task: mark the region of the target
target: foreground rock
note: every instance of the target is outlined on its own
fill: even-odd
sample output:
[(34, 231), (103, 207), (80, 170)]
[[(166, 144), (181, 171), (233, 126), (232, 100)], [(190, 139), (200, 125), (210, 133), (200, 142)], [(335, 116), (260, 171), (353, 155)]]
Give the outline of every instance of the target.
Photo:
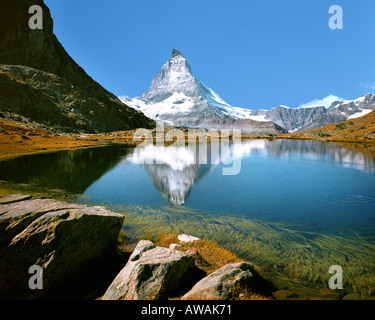
[(226, 265), (201, 280), (187, 293), (182, 298), (182, 300), (225, 300), (235, 298), (245, 289), (251, 285), (254, 277), (254, 266), (250, 263), (243, 262), (239, 263)]
[(103, 297), (103, 300), (156, 300), (165, 299), (179, 295), (186, 291), (194, 285), (194, 283), (204, 276), (204, 272), (195, 267), (195, 263), (194, 258), (180, 251), (162, 247), (154, 247), (152, 242), (143, 240), (139, 243), (134, 251), (125, 267), (121, 271), (110, 286)]
[[(49, 291), (63, 284), (67, 286), (74, 284), (68, 282), (76, 272), (90, 271), (103, 256), (108, 257), (115, 254), (117, 237), (122, 226), (124, 217), (100, 207), (91, 207), (48, 199), (33, 199), (29, 196), (15, 195), (0, 200), (0, 299), (33, 299), (47, 296)], [(30, 278), (29, 269), (32, 265), (37, 265), (43, 268), (43, 290), (30, 290), (28, 283)]]

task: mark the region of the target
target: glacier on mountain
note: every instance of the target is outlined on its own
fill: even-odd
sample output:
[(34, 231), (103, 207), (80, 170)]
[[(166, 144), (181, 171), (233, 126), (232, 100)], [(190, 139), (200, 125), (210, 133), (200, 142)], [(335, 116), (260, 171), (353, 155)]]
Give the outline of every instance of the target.
[(147, 116), (155, 120), (161, 121), (170, 126), (191, 127), (209, 129), (240, 129), (244, 132), (258, 134), (276, 134), (299, 131), (321, 126), (329, 122), (338, 122), (367, 114), (373, 110), (375, 106), (374, 100), (375, 94), (367, 94), (355, 100), (336, 101), (328, 108), (321, 106), (316, 106), (296, 108), (292, 108), (282, 105), (267, 110), (261, 109), (250, 109), (234, 107), (222, 99), (220, 95), (193, 76), (192, 69), (188, 62), (178, 49), (173, 49), (170, 59), (165, 63), (152, 80), (149, 90), (138, 97), (132, 99), (124, 96), (119, 97), (121, 101), (133, 108), (142, 112)]

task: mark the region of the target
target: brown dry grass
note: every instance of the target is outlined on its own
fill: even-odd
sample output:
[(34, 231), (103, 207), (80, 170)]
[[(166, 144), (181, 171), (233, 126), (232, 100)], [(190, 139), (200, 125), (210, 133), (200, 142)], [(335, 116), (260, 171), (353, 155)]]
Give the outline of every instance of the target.
[[(170, 233), (163, 234), (159, 234), (154, 244), (158, 246), (169, 247), (173, 243), (179, 244), (180, 248), (177, 250), (185, 251), (194, 248), (198, 251), (201, 256), (206, 263), (207, 264), (198, 266), (208, 274), (209, 274), (228, 264), (229, 264), (245, 261), (230, 251), (223, 248), (217, 243), (210, 240), (202, 239), (192, 242), (180, 242), (176, 234)], [(270, 300), (271, 298), (267, 297), (260, 293), (252, 292), (250, 288), (238, 288), (238, 292), (233, 295), (237, 297), (241, 295), (241, 300)], [(255, 270), (258, 274), (261, 270), (258, 266), (254, 265)]]
[(159, 234), (155, 244), (159, 246), (168, 247), (173, 243), (180, 244), (180, 251), (186, 251), (192, 248), (197, 249), (202, 258), (208, 263), (206, 267), (202, 267), (208, 274), (213, 272), (227, 264), (230, 264), (240, 262), (245, 260), (240, 258), (235, 254), (230, 251), (223, 248), (219, 246), (216, 242), (204, 239), (196, 240), (198, 241), (181, 243), (175, 234)]
[(338, 142), (357, 142), (375, 144), (375, 110), (365, 116), (345, 121), (339, 124), (331, 123), (332, 124), (327, 124), (320, 128), (311, 129), (303, 132), (290, 133), (277, 136), (277, 138), (290, 139), (320, 140)]
[(98, 142), (87, 140), (81, 140), (77, 138), (47, 132), (41, 129), (37, 129), (27, 125), (23, 125), (12, 120), (0, 118), (0, 159), (4, 159), (27, 153), (48, 151), (49, 150), (54, 150), (76, 148), (80, 148), (98, 145)]
[(129, 145), (134, 145), (133, 138), (134, 130), (123, 131), (107, 133), (90, 134), (60, 133), (53, 132), (41, 127), (0, 117), (0, 160), (2, 160), (24, 154), (59, 150), (91, 147), (113, 143), (121, 143)]
[[(66, 134), (53, 132), (47, 128), (22, 122), (0, 117), (0, 160), (2, 160), (24, 154), (30, 153), (89, 147), (112, 143), (126, 144), (136, 146), (145, 140), (137, 141), (133, 140), (135, 130), (119, 131), (115, 132), (91, 134), (80, 133), (82, 134), (74, 133)], [(181, 128), (165, 128), (165, 133), (171, 130), (178, 129), (184, 133), (185, 137), (185, 144), (189, 143), (188, 130)], [(210, 142), (212, 137), (204, 131), (199, 130), (197, 134), (200, 140), (205, 139)], [(265, 138), (270, 138), (267, 136), (242, 135), (242, 140)], [(157, 134), (156, 129), (151, 130), (153, 137), (152, 142), (157, 143)], [(177, 142), (177, 137), (170, 141), (165, 140), (163, 144), (168, 145)], [(233, 135), (229, 135), (229, 139), (233, 139)], [(218, 142), (221, 138), (219, 134)], [(197, 138), (193, 137), (194, 141)]]

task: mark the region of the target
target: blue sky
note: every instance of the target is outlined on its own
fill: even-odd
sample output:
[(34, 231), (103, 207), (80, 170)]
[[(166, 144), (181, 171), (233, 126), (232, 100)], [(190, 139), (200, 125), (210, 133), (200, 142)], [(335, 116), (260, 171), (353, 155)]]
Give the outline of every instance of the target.
[[(375, 93), (375, 0), (264, 0), (260, 1), (242, 0), (110, 0), (102, 1), (66, 0), (62, 1), (46, 0), (45, 2), (50, 9), (55, 23), (54, 32), (67, 51), (86, 72), (108, 90), (117, 95), (138, 96), (147, 90), (155, 74), (169, 58), (173, 48), (178, 48), (187, 59), (192, 68), (194, 76), (218, 93), (225, 101), (234, 106), (253, 109), (260, 108), (269, 109), (280, 104), (295, 107), (333, 95), (345, 99), (354, 99), (366, 93)], [(331, 30), (327, 24), (331, 16), (328, 12), (330, 5), (340, 5), (343, 10), (343, 30)]]

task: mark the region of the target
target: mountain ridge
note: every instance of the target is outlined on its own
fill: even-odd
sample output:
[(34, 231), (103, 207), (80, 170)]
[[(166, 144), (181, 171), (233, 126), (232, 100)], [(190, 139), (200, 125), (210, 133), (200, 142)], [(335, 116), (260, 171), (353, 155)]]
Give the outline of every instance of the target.
[(227, 103), (215, 92), (198, 79), (193, 76), (192, 69), (186, 59), (176, 47), (172, 52), (170, 59), (166, 62), (156, 74), (152, 81), (149, 89), (138, 98), (130, 99), (126, 97), (119, 97), (122, 101), (135, 109), (143, 112), (151, 118), (162, 121), (170, 125), (175, 126), (190, 127), (208, 129), (240, 129), (244, 132), (248, 133), (265, 134), (273, 134), (286, 133), (285, 129), (271, 121), (264, 121), (260, 122), (252, 119), (235, 117), (232, 116), (237, 110)]
[(178, 49), (174, 48), (170, 58), (155, 75), (148, 90), (137, 98), (119, 97), (122, 101), (135, 109), (143, 112), (151, 118), (173, 126), (194, 127), (209, 129), (238, 128), (247, 133), (272, 133), (299, 132), (314, 127), (318, 127), (330, 122), (338, 123), (351, 117), (363, 115), (364, 111), (369, 112), (375, 108), (374, 95), (369, 93), (355, 100), (336, 101), (328, 108), (321, 106), (316, 106), (296, 108), (290, 108), (281, 104), (268, 110), (262, 109), (250, 109), (234, 107), (223, 100), (217, 93), (193, 76), (192, 69), (186, 59)]
[(358, 142), (373, 143), (375, 140), (375, 110), (372, 111), (363, 116), (346, 120), (339, 123), (327, 123), (320, 127), (314, 128), (299, 132), (285, 134), (278, 137), (282, 139), (286, 138), (291, 139), (310, 139), (341, 142)]
[[(0, 109), (2, 117), (10, 115), (16, 119), (18, 115), (27, 117), (32, 121), (52, 126), (59, 130), (67, 131), (102, 132), (133, 129), (141, 127), (148, 128), (155, 128), (155, 122), (147, 117), (122, 103), (116, 96), (105, 89), (88, 75), (69, 55), (53, 33), (53, 21), (49, 8), (45, 5), (43, 0), (1, 0), (0, 7)], [(43, 11), (43, 29), (37, 30), (31, 30), (27, 24), (31, 16), (28, 12), (31, 5), (39, 5)], [(58, 87), (49, 85), (52, 79), (58, 81)], [(71, 99), (67, 104), (65, 99)], [(66, 97), (68, 92), (71, 97)]]

